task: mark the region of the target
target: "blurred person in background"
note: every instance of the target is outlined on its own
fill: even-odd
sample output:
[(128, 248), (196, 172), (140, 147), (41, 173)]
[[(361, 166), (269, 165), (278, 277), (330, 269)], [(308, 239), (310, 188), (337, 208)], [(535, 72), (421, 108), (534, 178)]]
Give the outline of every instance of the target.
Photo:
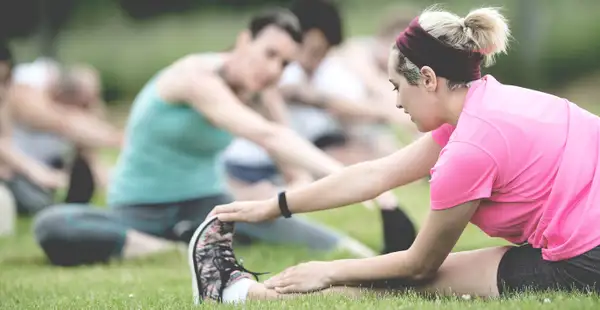
[[(122, 142), (122, 132), (104, 119), (104, 105), (100, 97), (100, 81), (98, 73), (91, 67), (86, 65), (62, 66), (53, 60), (41, 58), (31, 63), (18, 64), (15, 68), (12, 77), (12, 84), (5, 100), (10, 109), (12, 122), (11, 137), (14, 146), (25, 155), (53, 171), (60, 171), (68, 186), (64, 200), (69, 203), (85, 203), (90, 202), (96, 190), (106, 185), (109, 169), (99, 160), (99, 150), (104, 147), (119, 148)], [(26, 214), (34, 214), (56, 202), (56, 191), (59, 178), (39, 181), (36, 177), (16, 171), (9, 179), (7, 183), (16, 199), (19, 213)]]
[[(289, 9), (298, 17), (302, 30), (303, 40), (298, 58), (285, 69), (277, 87), (286, 101), (288, 109), (288, 122), (294, 130), (342, 162), (353, 163), (386, 156), (399, 148), (397, 140), (387, 125), (405, 119), (393, 106), (372, 102), (364, 83), (353, 71), (347, 69), (343, 62), (328, 56), (329, 52), (343, 42), (343, 24), (339, 9), (334, 2), (327, 0), (296, 0)], [(236, 138), (223, 155), (228, 178), (228, 183), (236, 200), (254, 200), (272, 197), (283, 187), (290, 189), (313, 181), (313, 175), (299, 169), (282, 171), (266, 150), (248, 139)], [(383, 253), (407, 249), (412, 243), (416, 234), (415, 228), (408, 216), (400, 209), (396, 197), (387, 194), (378, 199), (383, 229)]]
[[(366, 90), (371, 102), (387, 107), (393, 106), (396, 98), (389, 90), (387, 68), (387, 64), (390, 48), (394, 41), (397, 34), (407, 27), (413, 17), (418, 12), (414, 7), (406, 5), (395, 5), (384, 11), (388, 12), (383, 16), (382, 22), (377, 32), (371, 36), (364, 36), (352, 37), (346, 40), (345, 43), (334, 49), (331, 53), (333, 58), (341, 62), (341, 64), (357, 75)], [(395, 124), (399, 126), (401, 130), (414, 137), (419, 136), (418, 131), (407, 115), (406, 117)], [(392, 144), (384, 140), (378, 145), (383, 145), (387, 147)], [(382, 134), (382, 139), (389, 139), (389, 135)], [(382, 154), (387, 155), (383, 150)]]
[[(109, 211), (83, 207), (79, 204), (54, 206), (39, 213), (34, 222), (34, 230), (37, 241), (53, 264), (68, 266), (108, 261), (112, 258), (131, 258), (172, 249), (179, 242), (189, 242), (193, 232), (215, 205), (232, 202), (222, 171), (221, 153), (237, 135), (259, 145), (284, 164), (296, 166), (320, 177), (339, 171), (344, 166), (283, 125), (269, 120), (253, 110), (255, 98), (263, 92), (274, 96), (277, 92), (268, 93), (276, 84), (286, 66), (295, 59), (302, 37), (299, 22), (295, 15), (284, 9), (274, 9), (254, 16), (246, 29), (237, 36), (234, 49), (227, 52), (188, 55), (177, 60), (151, 77), (135, 99), (127, 123), (125, 144), (112, 174), (107, 197)], [(277, 220), (256, 224), (238, 225), (238, 233), (252, 239), (288, 245), (301, 244), (317, 250), (343, 249), (359, 256), (373, 256), (373, 251), (356, 240), (325, 227), (302, 219), (289, 221)]]
[[(13, 66), (12, 54), (7, 43), (0, 39), (0, 236), (11, 235), (14, 231), (15, 227), (16, 209), (16, 205), (13, 195), (5, 183), (10, 176), (10, 168), (11, 158), (19, 157), (12, 154), (15, 151), (11, 144), (7, 129), (8, 122), (7, 121), (10, 116), (4, 99), (10, 85)], [(52, 173), (48, 171), (48, 176)], [(26, 172), (26, 169), (21, 170)]]

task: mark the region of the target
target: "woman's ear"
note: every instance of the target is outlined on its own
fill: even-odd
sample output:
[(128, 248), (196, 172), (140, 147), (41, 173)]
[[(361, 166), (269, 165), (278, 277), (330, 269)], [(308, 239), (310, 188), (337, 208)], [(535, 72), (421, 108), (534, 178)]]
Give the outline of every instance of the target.
[(437, 88), (437, 77), (435, 73), (431, 67), (427, 66), (423, 66), (420, 71), (422, 76), (421, 78), (423, 85), (427, 91), (435, 91)]

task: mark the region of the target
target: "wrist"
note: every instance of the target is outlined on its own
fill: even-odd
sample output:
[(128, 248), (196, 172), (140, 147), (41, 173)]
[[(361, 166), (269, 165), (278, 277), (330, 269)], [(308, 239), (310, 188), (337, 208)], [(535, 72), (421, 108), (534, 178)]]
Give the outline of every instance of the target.
[(278, 197), (278, 206), (280, 210), (280, 214), (285, 218), (289, 218), (292, 216), (291, 212), (288, 207), (286, 195), (286, 191), (283, 191), (278, 194), (277, 199)]
[(276, 197), (268, 199), (266, 205), (267, 205), (265, 218), (275, 219), (281, 216), (281, 212), (279, 208), (278, 201), (278, 197)]
[(329, 265), (327, 269), (327, 272), (325, 276), (325, 281), (328, 286), (342, 285), (346, 281), (343, 276), (344, 274), (344, 268), (346, 260), (336, 260), (328, 263)]

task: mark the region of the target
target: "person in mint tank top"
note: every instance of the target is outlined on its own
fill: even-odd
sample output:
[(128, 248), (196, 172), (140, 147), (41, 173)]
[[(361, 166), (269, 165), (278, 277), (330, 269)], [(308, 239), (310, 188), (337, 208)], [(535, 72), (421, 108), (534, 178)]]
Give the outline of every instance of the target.
[[(109, 186), (107, 201), (110, 210), (93, 209), (80, 205), (65, 205), (55, 206), (37, 215), (34, 225), (36, 240), (52, 263), (63, 266), (78, 265), (106, 261), (114, 257), (129, 258), (169, 249), (181, 242), (189, 242), (193, 232), (215, 206), (231, 202), (221, 171), (220, 154), (235, 136), (247, 139), (259, 145), (286, 165), (306, 170), (318, 178), (342, 169), (342, 165), (325, 154), (282, 124), (270, 121), (251, 108), (255, 98), (261, 97), (268, 100), (271, 107), (283, 104), (274, 88), (288, 62), (293, 61), (302, 38), (297, 17), (286, 9), (275, 9), (259, 14), (252, 19), (247, 29), (240, 33), (232, 51), (224, 53), (198, 54), (185, 56), (153, 76), (134, 100), (126, 129), (126, 139)], [(295, 218), (277, 220), (266, 223), (238, 225), (238, 233), (246, 239), (289, 244), (303, 244), (317, 250), (331, 250), (341, 247), (362, 256), (374, 255), (373, 251), (360, 243), (333, 230)]]

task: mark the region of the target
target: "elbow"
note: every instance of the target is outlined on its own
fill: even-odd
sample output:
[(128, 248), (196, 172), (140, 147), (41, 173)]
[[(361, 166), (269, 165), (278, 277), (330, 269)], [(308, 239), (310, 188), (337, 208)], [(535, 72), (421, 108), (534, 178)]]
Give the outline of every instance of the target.
[(420, 270), (415, 270), (411, 276), (410, 275), (410, 280), (412, 281), (416, 284), (423, 284), (432, 281), (435, 277), (437, 273), (437, 269), (424, 269)]
[(416, 284), (423, 284), (431, 281), (436, 275), (440, 265), (436, 265), (433, 261), (425, 259), (420, 259), (414, 258), (409, 260), (410, 268), (407, 269), (410, 270), (410, 274), (408, 276), (409, 279)]

